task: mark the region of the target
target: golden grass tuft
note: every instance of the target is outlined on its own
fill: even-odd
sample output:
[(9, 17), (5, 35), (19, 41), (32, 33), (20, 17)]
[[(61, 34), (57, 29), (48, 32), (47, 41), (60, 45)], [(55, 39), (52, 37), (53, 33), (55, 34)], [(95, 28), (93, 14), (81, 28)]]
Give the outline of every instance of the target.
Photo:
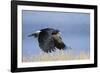
[(72, 52), (67, 51), (69, 52), (61, 51), (56, 51), (58, 52), (48, 53), (43, 53), (43, 52), (37, 55), (36, 55), (29, 57), (23, 57), (23, 62), (34, 62), (47, 61), (58, 61), (71, 60), (78, 60), (89, 59), (89, 54), (88, 54), (84, 52), (80, 52), (80, 54), (76, 54)]

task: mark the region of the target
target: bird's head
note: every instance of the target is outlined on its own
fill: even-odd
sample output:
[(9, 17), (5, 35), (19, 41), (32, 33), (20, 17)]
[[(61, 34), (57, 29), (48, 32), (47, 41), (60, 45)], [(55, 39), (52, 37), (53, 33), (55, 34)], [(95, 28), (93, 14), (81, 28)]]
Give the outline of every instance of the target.
[(58, 30), (53, 30), (52, 34), (57, 34), (61, 31)]
[(61, 34), (59, 30), (54, 30), (52, 33), (52, 35), (56, 36), (55, 35), (59, 37), (62, 36), (59, 34)]

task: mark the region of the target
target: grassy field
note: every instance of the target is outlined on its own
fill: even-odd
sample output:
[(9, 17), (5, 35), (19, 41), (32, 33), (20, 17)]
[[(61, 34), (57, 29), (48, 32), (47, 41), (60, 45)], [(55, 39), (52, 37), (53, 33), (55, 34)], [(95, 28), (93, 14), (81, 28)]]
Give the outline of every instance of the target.
[(48, 53), (50, 54), (46, 53), (43, 52), (37, 55), (35, 55), (28, 57), (23, 57), (23, 62), (34, 62), (47, 61), (58, 61), (71, 60), (76, 60), (89, 59), (89, 54), (85, 53), (86, 52), (81, 52), (78, 54), (76, 54), (71, 51), (70, 52), (68, 51), (69, 52), (61, 51), (56, 51), (58, 52)]

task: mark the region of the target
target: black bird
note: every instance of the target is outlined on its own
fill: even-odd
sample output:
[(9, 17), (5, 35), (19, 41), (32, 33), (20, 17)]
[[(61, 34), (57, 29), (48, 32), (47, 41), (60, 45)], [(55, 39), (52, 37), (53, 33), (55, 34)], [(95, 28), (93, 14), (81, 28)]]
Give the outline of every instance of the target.
[(29, 36), (29, 37), (32, 36), (36, 37), (38, 40), (39, 46), (44, 52), (48, 53), (56, 50), (56, 49), (63, 50), (67, 48), (63, 41), (62, 40), (62, 39), (59, 33), (61, 31), (51, 28), (44, 28), (46, 29), (41, 29), (41, 30), (34, 33), (30, 35)]

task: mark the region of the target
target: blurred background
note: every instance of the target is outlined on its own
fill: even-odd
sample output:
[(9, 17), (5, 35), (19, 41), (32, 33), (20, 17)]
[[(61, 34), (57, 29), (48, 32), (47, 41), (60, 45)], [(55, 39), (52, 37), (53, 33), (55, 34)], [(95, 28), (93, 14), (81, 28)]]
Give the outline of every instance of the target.
[(23, 57), (29, 57), (35, 55), (37, 55), (41, 52), (41, 48), (40, 50), (37, 39), (33, 37), (29, 37), (27, 36), (33, 33), (38, 30), (40, 30), (46, 28), (52, 28), (60, 30), (61, 34), (63, 40), (66, 45), (72, 48), (73, 53), (78, 54), (81, 52), (84, 52), (89, 54), (90, 48), (90, 15), (87, 13), (82, 13), (68, 12), (70, 13), (64, 12), (53, 12), (39, 11), (35, 11), (23, 10), (22, 13), (22, 37), (23, 35), (22, 39), (22, 43)]

